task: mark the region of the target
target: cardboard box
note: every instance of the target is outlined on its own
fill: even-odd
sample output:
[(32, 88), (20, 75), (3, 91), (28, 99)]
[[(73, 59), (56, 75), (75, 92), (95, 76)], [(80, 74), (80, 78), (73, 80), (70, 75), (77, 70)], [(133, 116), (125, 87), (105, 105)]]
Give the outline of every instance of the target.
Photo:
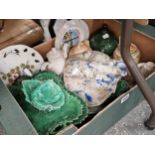
[[(135, 86), (128, 91), (129, 92), (124, 93), (98, 113), (89, 121), (83, 125), (79, 128), (73, 125), (68, 126), (68, 127), (58, 133), (64, 135), (78, 134), (83, 135), (95, 135), (102, 134), (106, 131), (118, 121), (131, 110), (143, 100), (144, 98), (137, 86)], [(6, 134), (37, 134), (37, 133), (33, 126), (24, 113), (20, 107), (5, 85), (0, 80), (0, 96), (1, 100), (0, 103), (1, 108), (0, 113), (0, 121), (1, 125), (5, 130)], [(141, 32), (134, 30), (132, 37), (132, 42), (136, 44), (141, 51), (141, 61), (155, 61), (155, 56), (154, 52), (155, 48), (155, 39), (146, 35)], [(118, 21), (114, 20), (103, 20), (86, 20), (89, 26), (91, 34), (92, 33), (102, 26), (105, 22), (110, 29), (114, 32), (117, 37), (120, 35), (121, 29), (121, 25)], [(34, 48), (39, 51), (44, 57), (54, 44), (54, 40), (50, 40)], [(155, 83), (154, 85), (155, 77), (155, 72), (147, 78), (147, 82), (154, 92), (155, 90)]]

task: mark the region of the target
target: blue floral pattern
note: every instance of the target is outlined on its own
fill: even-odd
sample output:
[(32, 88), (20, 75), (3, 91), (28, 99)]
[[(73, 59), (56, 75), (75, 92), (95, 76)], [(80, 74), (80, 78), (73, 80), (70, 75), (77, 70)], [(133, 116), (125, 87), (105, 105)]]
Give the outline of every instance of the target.
[(110, 59), (110, 57), (103, 53), (95, 51), (90, 51), (80, 54), (68, 59), (64, 70), (64, 78), (65, 86), (71, 91), (72, 91), (82, 98), (88, 105), (89, 106), (93, 106), (102, 104), (113, 92), (114, 94), (117, 84), (117, 83), (121, 78), (121, 77), (127, 73), (127, 71), (126, 66), (122, 63), (124, 62), (119, 62), (115, 60)]

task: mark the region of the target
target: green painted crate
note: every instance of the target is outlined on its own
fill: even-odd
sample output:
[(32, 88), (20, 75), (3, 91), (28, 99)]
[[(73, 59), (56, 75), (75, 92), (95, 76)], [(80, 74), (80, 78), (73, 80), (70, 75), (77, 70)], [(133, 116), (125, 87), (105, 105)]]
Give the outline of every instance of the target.
[[(106, 131), (125, 115), (132, 109), (141, 102), (144, 98), (139, 89), (137, 86), (135, 86), (127, 92), (119, 97), (96, 115), (94, 118), (80, 128), (79, 129), (73, 125), (68, 126), (67, 128), (58, 133), (59, 134), (68, 135), (72, 134), (89, 135), (103, 134)], [(0, 97), (1, 99), (0, 104), (1, 108), (0, 113), (0, 126), (4, 128), (5, 134), (16, 134), (16, 135), (20, 134), (29, 135), (33, 134), (37, 134), (37, 133), (33, 126), (28, 119), (14, 98), (10, 93), (6, 86), (0, 80)], [(147, 82), (154, 92), (155, 90), (155, 83), (154, 85), (155, 77), (155, 73), (154, 73), (148, 77)]]

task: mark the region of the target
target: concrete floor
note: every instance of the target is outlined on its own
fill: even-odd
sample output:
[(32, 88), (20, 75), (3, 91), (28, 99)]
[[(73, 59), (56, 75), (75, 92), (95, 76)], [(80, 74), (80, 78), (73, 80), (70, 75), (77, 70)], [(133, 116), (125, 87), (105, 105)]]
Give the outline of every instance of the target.
[(124, 117), (111, 128), (103, 135), (155, 135), (155, 130), (151, 130), (146, 129), (143, 123), (149, 116), (150, 114), (150, 109), (148, 105), (145, 101), (143, 101), (135, 108), (131, 111)]

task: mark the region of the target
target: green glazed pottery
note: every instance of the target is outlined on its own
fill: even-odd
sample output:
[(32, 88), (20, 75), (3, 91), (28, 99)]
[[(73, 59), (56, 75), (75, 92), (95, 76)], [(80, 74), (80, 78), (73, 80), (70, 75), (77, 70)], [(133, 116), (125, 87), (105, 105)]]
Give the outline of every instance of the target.
[(90, 45), (93, 50), (99, 51), (104, 53), (110, 56), (112, 56), (112, 55), (114, 51), (117, 46), (118, 42), (113, 32), (109, 30), (107, 26), (105, 24), (104, 26), (95, 33), (94, 33), (90, 39)]
[(73, 93), (67, 90), (64, 86), (62, 78), (56, 74), (52, 72), (42, 72), (38, 74), (36, 74), (32, 79), (28, 78), (28, 79), (25, 77), (21, 78), (13, 84), (10, 88), (10, 90), (20, 104), (26, 114), (36, 129), (39, 134), (55, 134), (66, 127), (70, 124), (72, 124), (76, 125), (82, 123), (88, 115), (88, 109), (86, 104), (78, 97)]

